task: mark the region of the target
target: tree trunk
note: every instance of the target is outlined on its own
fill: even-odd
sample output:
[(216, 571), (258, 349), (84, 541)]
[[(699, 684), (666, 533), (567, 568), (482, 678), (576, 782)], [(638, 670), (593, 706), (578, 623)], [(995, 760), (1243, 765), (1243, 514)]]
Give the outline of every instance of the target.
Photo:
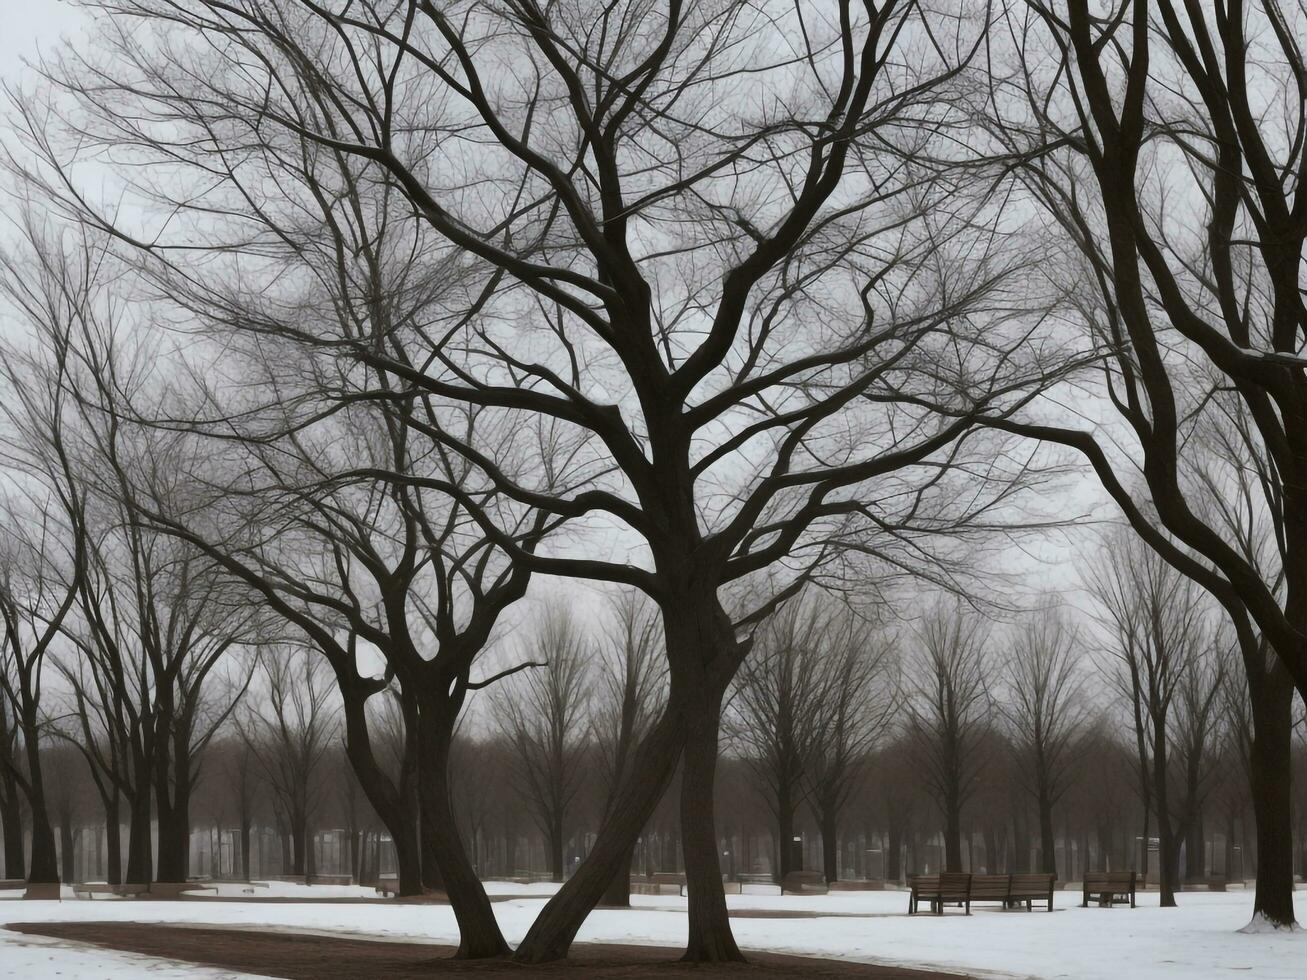
[(1040, 826), (1041, 848), (1041, 872), (1045, 874), (1056, 874), (1055, 836), (1053, 822), (1052, 801), (1045, 794), (1041, 794), (1038, 804)]
[(618, 871), (613, 877), (599, 904), (605, 907), (630, 908), (630, 880), (635, 848), (633, 841), (620, 863)]
[(960, 802), (951, 793), (946, 800), (944, 809), (945, 825), (944, 832), (945, 854), (945, 872), (961, 872), (963, 868), (961, 849), (961, 809)]
[(792, 859), (792, 849), (794, 806), (791, 794), (787, 785), (782, 785), (777, 792), (777, 847), (778, 851), (776, 869), (774, 876), (776, 883), (781, 884), (790, 873), (795, 870)]
[[(1249, 772), (1256, 827), (1258, 860), (1253, 916), (1254, 924), (1260, 918), (1279, 928), (1290, 928), (1295, 922), (1293, 897), (1291, 768), (1292, 762), (1292, 711), (1294, 688), (1287, 672), (1278, 664), (1253, 692), (1252, 706), (1253, 736), (1250, 748)], [(1227, 866), (1226, 875), (1231, 878), (1236, 870)]]
[(564, 878), (564, 830), (559, 815), (555, 814), (549, 823), (549, 831), (547, 838), (549, 868), (552, 882), (561, 883)]
[(585, 860), (542, 909), (516, 951), (514, 959), (526, 963), (542, 963), (566, 957), (577, 931), (608, 888), (652, 814), (670, 780), (681, 752), (684, 737), (676, 714), (670, 704), (637, 749), (628, 776), (617, 788), (613, 804), (600, 826), (596, 839)]
[(75, 836), (69, 814), (66, 812), (60, 815), (60, 850), (61, 878), (66, 883), (70, 883), (76, 880), (75, 859)]
[(241, 854), (241, 875), (243, 880), (249, 881), (251, 877), (250, 846), (251, 832), (251, 820), (247, 814), (241, 818), (239, 831)]
[(38, 727), (35, 717), (25, 722), (24, 731), (28, 762), (27, 796), (31, 821), (31, 849), (28, 882), (42, 884), (59, 883), (59, 872), (55, 840), (44, 793), (44, 786), (39, 748)]
[(422, 885), (425, 891), (444, 892), (446, 888), (438, 859), (435, 838), (435, 828), (432, 824), (434, 819), (425, 808), (419, 805), (418, 809), (417, 830), (420, 856), (419, 860)]
[[(190, 831), (189, 818), (189, 790), (185, 784), (189, 779), (189, 772), (178, 772), (174, 787), (168, 787), (166, 772), (162, 782), (156, 785), (156, 801), (158, 829), (158, 882), (183, 883), (187, 880), (189, 871)], [(170, 788), (172, 797), (170, 802), (168, 796)]]
[(126, 878), (128, 883), (147, 885), (153, 880), (153, 848), (151, 838), (151, 798), (150, 783), (148, 779), (141, 779), (129, 799), (129, 834)]
[(26, 877), (26, 859), (24, 845), (24, 832), (21, 802), (17, 794), (16, 784), (11, 788), (15, 791), (11, 797), (7, 786), (3, 808), (0, 808), (0, 820), (3, 824), (5, 876), (9, 878), (21, 879)]
[(425, 834), (430, 836), (445, 888), (459, 926), (460, 942), (456, 956), (461, 959), (484, 958), (507, 955), (510, 951), (496, 920), (486, 892), (468, 857), (457, 827), (450, 800), (448, 761), (457, 712), (448, 704), (430, 703), (422, 706), (418, 725), (421, 750), (418, 755), (419, 787)]
[(106, 880), (108, 884), (117, 885), (122, 883), (121, 831), (120, 820), (120, 807), (118, 795), (114, 790), (112, 800), (105, 803), (105, 822), (107, 857), (107, 867)]
[(828, 804), (822, 808), (820, 823), (822, 839), (823, 869), (825, 879), (828, 884), (838, 880), (839, 874), (838, 843), (837, 835), (838, 815), (836, 808), (832, 805)]
[(705, 683), (697, 685), (680, 720), (686, 734), (681, 790), (681, 823), (687, 887), (689, 929), (686, 949), (682, 959), (686, 962), (743, 962), (744, 958), (736, 944), (728, 917), (719, 858), (714, 815), (715, 770), (718, 756), (718, 735), (722, 695)]
[[(1159, 845), (1159, 907), (1176, 907), (1175, 888), (1178, 871), (1179, 842), (1176, 838), (1170, 816), (1167, 773), (1167, 748), (1164, 726), (1155, 722), (1153, 753), (1153, 793), (1156, 805)], [(1149, 846), (1145, 837), (1145, 850)]]
[(364, 699), (355, 696), (352, 691), (343, 697), (346, 726), (346, 755), (365, 796), (390, 834), (395, 845), (399, 896), (404, 897), (419, 895), (423, 893), (423, 880), (418, 823), (419, 811), (415, 777), (407, 774), (415, 763), (407, 757), (402, 763), (401, 785), (398, 789), (377, 763), (371, 749)]
[(898, 820), (890, 819), (888, 829), (888, 841), (887, 845), (888, 853), (885, 857), (885, 878), (890, 881), (902, 881), (901, 854), (901, 828)]

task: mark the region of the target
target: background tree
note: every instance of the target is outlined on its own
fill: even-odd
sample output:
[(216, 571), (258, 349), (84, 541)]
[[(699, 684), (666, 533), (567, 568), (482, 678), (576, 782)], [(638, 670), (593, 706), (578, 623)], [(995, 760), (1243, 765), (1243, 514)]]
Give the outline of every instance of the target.
[(990, 709), (988, 629), (958, 608), (939, 607), (924, 622), (919, 630), (916, 657), (908, 663), (906, 699), (908, 726), (921, 772), (942, 818), (945, 849), (945, 871), (962, 871), (962, 839), (963, 811), (976, 788), (981, 769), (982, 736)]
[(1072, 767), (1076, 764), (1082, 730), (1090, 712), (1083, 675), (1079, 669), (1079, 640), (1076, 630), (1068, 624), (1063, 613), (1050, 603), (1036, 611), (1014, 638), (1006, 672), (1006, 688), (1001, 706), (1008, 722), (1022, 785), (1035, 803), (1040, 828), (1041, 872), (1057, 875), (1053, 811), (1070, 786)]
[[(632, 768), (638, 746), (648, 734), (666, 697), (666, 674), (660, 621), (656, 607), (638, 591), (624, 590), (612, 600), (591, 673), (594, 681), (590, 703), (591, 740), (599, 769), (604, 811), (614, 805), (620, 784), (633, 777)], [(630, 907), (630, 879), (635, 842), (600, 903), (605, 906)]]
[(303, 645), (282, 643), (265, 647), (259, 654), (258, 691), (246, 700), (240, 720), (240, 734), (254, 755), (274, 795), (276, 807), (289, 834), (293, 850), (290, 873), (297, 876), (314, 875), (312, 836), (321, 801), (323, 764), (336, 737), (338, 722), (327, 666)]
[(532, 817), (545, 838), (552, 881), (561, 882), (566, 872), (564, 848), (570, 810), (580, 790), (589, 694), (589, 652), (586, 639), (568, 613), (554, 608), (543, 616), (522, 650), (522, 658), (533, 667), (506, 681), (493, 695), (495, 719), (514, 751), (515, 772)]
[(1179, 852), (1183, 837), (1178, 806), (1174, 796), (1172, 762), (1179, 691), (1187, 674), (1196, 668), (1202, 652), (1208, 612), (1195, 583), (1168, 565), (1160, 556), (1130, 537), (1117, 536), (1096, 567), (1092, 588), (1113, 631), (1110, 649), (1115, 681), (1133, 718), (1145, 815), (1143, 841), (1149, 843), (1147, 812), (1156, 817), (1159, 847), (1160, 905), (1174, 907), (1179, 874)]

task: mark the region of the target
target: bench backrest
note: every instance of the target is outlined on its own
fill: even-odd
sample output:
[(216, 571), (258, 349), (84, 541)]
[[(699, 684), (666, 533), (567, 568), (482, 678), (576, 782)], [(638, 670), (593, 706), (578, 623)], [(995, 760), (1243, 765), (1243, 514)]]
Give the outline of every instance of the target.
[(966, 873), (952, 873), (946, 872), (939, 875), (939, 890), (942, 895), (968, 895), (973, 875)]
[(1022, 894), (1033, 893), (1042, 895), (1052, 891), (1056, 875), (1049, 873), (1012, 874), (1011, 888), (1013, 892)]
[(982, 899), (1005, 900), (1009, 895), (1012, 876), (1006, 875), (972, 875), (970, 889), (970, 897), (974, 900)]
[(649, 880), (655, 884), (684, 884), (686, 881), (685, 875), (679, 873), (657, 872), (649, 875)]
[(1097, 888), (1113, 888), (1126, 890), (1136, 887), (1136, 872), (1132, 871), (1097, 872), (1087, 871), (1084, 876), (1084, 887), (1090, 890)]

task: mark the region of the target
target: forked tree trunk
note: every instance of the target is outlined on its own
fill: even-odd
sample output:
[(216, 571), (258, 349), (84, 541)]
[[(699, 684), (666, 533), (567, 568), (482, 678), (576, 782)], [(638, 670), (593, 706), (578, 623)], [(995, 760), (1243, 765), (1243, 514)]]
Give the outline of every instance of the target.
[(619, 786), (609, 811), (585, 860), (542, 909), (516, 951), (514, 959), (526, 963), (541, 963), (565, 958), (577, 932), (619, 871), (667, 787), (681, 753), (683, 738), (676, 715), (670, 705), (638, 746), (627, 777)]
[[(1256, 827), (1258, 859), (1253, 919), (1261, 918), (1277, 927), (1290, 927), (1295, 923), (1294, 904), (1292, 808), (1291, 781), (1287, 776), (1292, 766), (1292, 711), (1294, 688), (1288, 673), (1278, 666), (1252, 690), (1253, 737), (1250, 748), (1250, 783)], [(1231, 877), (1235, 870), (1227, 865), (1226, 876)]]
[(419, 787), (425, 834), (429, 834), (447, 893), (459, 927), (460, 942), (456, 956), (462, 959), (486, 958), (507, 955), (510, 951), (496, 920), (486, 892), (469, 859), (457, 827), (450, 800), (449, 771), (448, 764), (456, 712), (444, 704), (425, 704), (419, 714)]
[[(421, 895), (423, 891), (421, 854), (419, 840), (417, 791), (414, 776), (401, 775), (399, 789), (381, 768), (372, 753), (365, 707), (366, 699), (359, 696), (353, 687), (347, 685), (343, 690), (346, 756), (365, 796), (390, 834), (395, 846), (398, 894), (402, 897)], [(407, 771), (412, 764), (407, 758), (403, 764)]]

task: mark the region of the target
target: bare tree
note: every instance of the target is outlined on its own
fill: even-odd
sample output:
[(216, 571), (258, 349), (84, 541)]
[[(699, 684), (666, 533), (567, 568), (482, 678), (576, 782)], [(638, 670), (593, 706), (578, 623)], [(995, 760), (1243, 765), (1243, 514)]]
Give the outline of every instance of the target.
[(917, 656), (908, 664), (906, 702), (908, 710), (908, 727), (922, 772), (943, 820), (946, 871), (962, 871), (962, 813), (976, 788), (980, 773), (982, 740), (990, 708), (989, 630), (976, 618), (965, 614), (961, 608), (937, 608), (919, 629)]
[(1072, 770), (1090, 710), (1079, 661), (1079, 637), (1060, 609), (1050, 602), (1038, 609), (1015, 636), (1007, 667), (1003, 705), (1018, 762), (1017, 770), (1024, 788), (1034, 801), (1040, 822), (1041, 872), (1057, 874), (1053, 812), (1070, 786)]
[[(1289, 755), (1283, 670), (1307, 694), (1307, 526), (1302, 475), (1307, 469), (1301, 405), (1307, 390), (1301, 352), (1307, 327), (1299, 274), (1307, 237), (1300, 180), (1307, 148), (1295, 135), (1307, 119), (1302, 38), (1307, 16), (1301, 5), (1261, 4), (1215, 10), (1200, 4), (1120, 0), (1100, 10), (1084, 0), (1071, 0), (1065, 6), (1034, 2), (1012, 9), (1009, 20), (1019, 56), (1014, 73), (992, 87), (993, 130), (1069, 254), (1059, 263), (1057, 242), (1049, 241), (1050, 269), (1056, 269), (1070, 311), (1083, 320), (1104, 356), (1104, 388), (1130, 436), (1123, 455), (1086, 429), (1012, 419), (999, 422), (1006, 430), (1073, 447), (1085, 455), (1138, 534), (1218, 600), (1232, 620), (1252, 698), (1254, 798), (1263, 853), (1253, 916), (1283, 927), (1294, 923), (1287, 782)], [(1256, 555), (1219, 500), (1229, 485), (1252, 476), (1251, 512), (1275, 527), (1274, 547)], [(1225, 427), (1242, 449), (1214, 468), (1197, 429)], [(1181, 194), (1196, 210), (1172, 207)]]
[(1131, 714), (1136, 737), (1142, 797), (1146, 811), (1143, 839), (1149, 841), (1147, 813), (1150, 809), (1157, 822), (1160, 863), (1160, 902), (1163, 907), (1174, 906), (1179, 874), (1179, 851), (1182, 840), (1179, 809), (1173, 798), (1171, 756), (1174, 744), (1179, 692), (1188, 673), (1196, 668), (1203, 650), (1208, 611), (1194, 582), (1177, 571), (1140, 541), (1118, 534), (1104, 551), (1092, 574), (1091, 589), (1104, 608), (1113, 634), (1110, 650), (1115, 679)]
[(589, 655), (587, 641), (568, 612), (552, 609), (543, 616), (521, 652), (524, 660), (535, 667), (505, 682), (492, 696), (496, 720), (515, 752), (516, 773), (534, 821), (545, 838), (552, 880), (562, 882), (566, 870), (564, 850), (569, 812), (580, 789), (587, 722)]
[[(1025, 466), (974, 435), (981, 415), (1005, 416), (1067, 364), (1055, 351), (1030, 349), (1007, 275), (1029, 257), (1009, 247), (974, 170), (956, 164), (972, 120), (958, 80), (985, 37), (985, 17), (944, 18), (917, 4), (843, 5), (838, 17), (815, 16), (802, 4), (765, 15), (747, 1), (653, 9), (638, 0), (591, 11), (583, 6), (410, 2), (339, 10), (284, 2), (116, 0), (109, 9), (173, 35), (169, 44), (143, 45), (128, 30), (109, 31), (113, 61), (53, 71), (83, 103), (82, 144), (128, 145), (140, 165), (165, 164), (168, 191), (141, 204), (224, 214), (233, 225), (204, 242), (187, 231), (186, 254), (206, 247), (212, 267), (181, 260), (176, 236), (117, 226), (157, 285), (204, 322), (330, 354), (328, 375), (363, 367), (383, 377), (369, 395), (528, 413), (582, 436), (587, 488), (525, 485), (436, 417), (408, 419), (408, 430), (470, 461), (497, 492), (563, 521), (601, 514), (642, 539), (641, 563), (530, 551), (490, 513), (478, 515), (485, 532), (530, 570), (625, 584), (649, 593), (663, 613), (670, 697), (582, 869), (546, 907), (517, 954), (530, 962), (562, 956), (587, 913), (603, 895), (682, 759), (682, 825), (690, 899), (689, 959), (739, 960), (727, 919), (712, 807), (722, 698), (747, 649), (721, 602), (723, 587), (820, 554), (820, 540), (872, 528), (908, 556), (927, 552), (916, 530), (959, 529), (1006, 499)], [(283, 256), (316, 189), (286, 172), (309, 159), (331, 192), (363, 170), (419, 217), (411, 249), (470, 275), (437, 323), (400, 322), (391, 330), (337, 330), (284, 299), (284, 265), (233, 261), (233, 238)], [(49, 167), (65, 164), (33, 112), (31, 147)], [(49, 185), (62, 204), (105, 220), (88, 197)], [(790, 93), (783, 114), (755, 99), (774, 84)], [(409, 487), (423, 481), (389, 467), (365, 475)], [(342, 228), (359, 218), (347, 205), (332, 214)], [(458, 500), (477, 509), (477, 495), (451, 487)]]
[(867, 773), (868, 757), (892, 722), (895, 710), (899, 705), (893, 644), (855, 611), (839, 603), (830, 610), (820, 643), (816, 713), (803, 780), (807, 797), (817, 819), (823, 843), (823, 872), (828, 883), (837, 880), (839, 873), (837, 845), (842, 816)]
[(796, 814), (805, 794), (802, 778), (810, 761), (819, 723), (819, 698), (825, 694), (820, 671), (831, 608), (810, 596), (806, 601), (793, 600), (773, 614), (755, 635), (755, 645), (738, 672), (729, 706), (728, 731), (741, 749), (773, 820), (774, 874), (779, 883), (793, 870), (793, 840)]
[[(649, 733), (665, 700), (667, 679), (662, 646), (661, 624), (656, 607), (639, 592), (628, 590), (620, 592), (610, 607), (609, 620), (599, 642), (592, 674), (595, 682), (590, 704), (591, 739), (600, 770), (605, 812), (616, 803), (619, 787), (633, 776), (632, 768), (638, 746)], [(630, 903), (630, 876), (635, 842), (619, 868), (601, 902), (609, 907), (628, 907)]]
[(293, 845), (291, 874), (313, 875), (312, 834), (321, 799), (321, 768), (335, 738), (338, 724), (333, 699), (333, 689), (325, 662), (301, 644), (279, 644), (266, 647), (259, 653), (260, 690), (248, 699), (239, 720), (241, 736), (252, 751), (275, 796), (275, 805), (285, 823)]

